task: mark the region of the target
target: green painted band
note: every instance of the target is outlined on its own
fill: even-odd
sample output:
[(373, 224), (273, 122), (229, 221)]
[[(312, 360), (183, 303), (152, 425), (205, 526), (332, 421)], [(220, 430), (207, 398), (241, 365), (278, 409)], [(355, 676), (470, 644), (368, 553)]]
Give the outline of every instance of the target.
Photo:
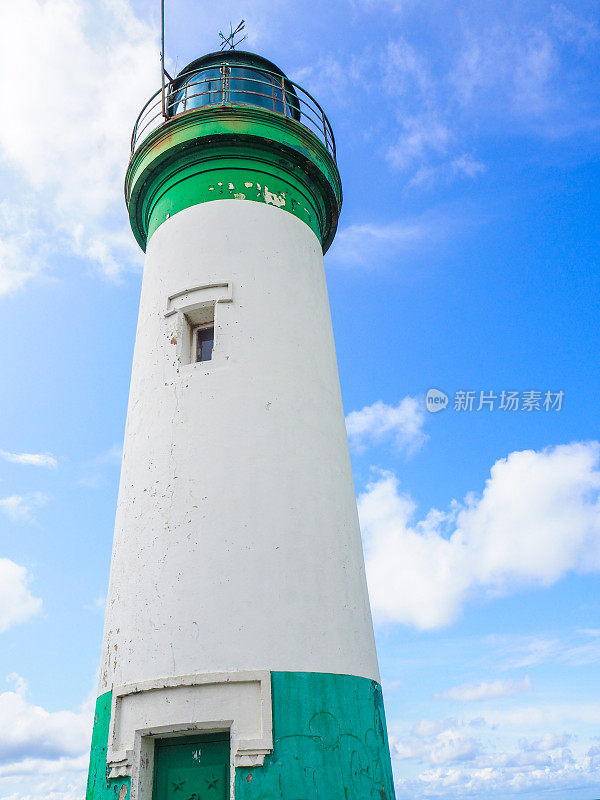
[(306, 222), (319, 239), (325, 222), (326, 210), (317, 192), (306, 191), (305, 182), (299, 181), (295, 175), (286, 173), (269, 163), (269, 151), (252, 150), (253, 158), (248, 158), (241, 147), (236, 154), (236, 148), (215, 148), (208, 146), (203, 152), (203, 159), (194, 164), (183, 167), (165, 177), (146, 201), (151, 209), (148, 224), (148, 238), (170, 216), (193, 205), (218, 199), (251, 200), (273, 205), (288, 211)]
[[(90, 760), (86, 793), (86, 800), (122, 800), (129, 797), (131, 778), (108, 779), (107, 772), (107, 754), (112, 702), (112, 692), (110, 691), (98, 697), (96, 704), (90, 755)], [(126, 787), (126, 792), (122, 794), (122, 787)]]
[[(272, 672), (273, 751), (265, 757), (263, 766), (235, 769), (235, 800), (289, 800), (295, 797), (310, 800), (394, 800), (395, 796), (381, 687), (377, 682), (357, 676), (320, 673)], [(116, 800), (125, 785), (130, 792), (130, 778), (107, 781), (107, 755), (112, 693), (108, 692), (97, 699), (86, 800)]]
[(360, 677), (322, 673), (273, 672), (272, 677), (273, 725), (274, 749), (266, 758), (262, 767), (236, 769), (235, 800), (290, 800), (295, 797), (304, 800), (394, 800), (395, 796), (381, 688), (377, 682)]
[(326, 251), (334, 237), (342, 201), (341, 184), (336, 164), (320, 141), (303, 125), (282, 115), (249, 106), (218, 106), (189, 111), (175, 117), (149, 135), (136, 151), (127, 170), (125, 192), (132, 229), (141, 247), (145, 249), (147, 240), (166, 219), (185, 208), (215, 199), (250, 200), (274, 205), (296, 216), (312, 228)]

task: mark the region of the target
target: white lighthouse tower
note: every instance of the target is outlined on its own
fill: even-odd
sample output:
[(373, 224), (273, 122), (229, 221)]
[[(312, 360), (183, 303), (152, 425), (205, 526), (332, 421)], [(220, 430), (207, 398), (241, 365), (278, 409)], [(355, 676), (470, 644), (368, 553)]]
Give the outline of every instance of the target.
[(126, 197), (133, 232), (146, 253), (128, 411), (87, 795), (90, 800), (385, 800), (395, 797), (322, 256), (333, 239), (342, 199), (332, 130), (318, 103), (264, 58), (243, 51), (209, 54), (193, 62), (148, 103), (137, 122), (126, 180)]

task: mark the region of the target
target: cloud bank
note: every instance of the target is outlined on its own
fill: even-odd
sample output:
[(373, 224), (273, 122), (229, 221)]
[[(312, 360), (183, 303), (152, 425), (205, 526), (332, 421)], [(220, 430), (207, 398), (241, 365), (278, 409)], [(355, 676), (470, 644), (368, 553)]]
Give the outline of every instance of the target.
[(582, 573), (600, 570), (600, 443), (590, 442), (564, 445), (539, 451), (514, 452), (494, 464), (482, 495), (469, 494), (462, 502), (453, 502), (448, 511), (431, 510), (421, 521), (413, 522), (417, 506), (408, 495), (400, 493), (397, 478), (388, 472), (369, 485), (359, 497), (359, 511), (365, 542), (367, 569), (372, 606), (376, 618), (426, 629), (438, 628), (454, 621), (469, 598), (478, 595), (490, 596), (514, 591), (527, 586), (550, 586), (572, 571)]
[[(452, 800), (469, 796), (490, 797), (494, 796), (511, 797), (535, 790), (572, 791), (580, 787), (591, 787), (597, 784), (600, 767), (600, 746), (570, 747), (575, 738), (571, 734), (550, 732), (531, 741), (523, 737), (512, 745), (501, 747), (488, 753), (483, 735), (490, 732), (485, 718), (470, 719), (422, 720), (414, 726), (408, 735), (391, 737), (392, 758), (398, 763), (400, 776), (396, 783), (396, 795), (399, 800), (417, 797), (443, 797)], [(411, 759), (424, 767), (416, 777), (403, 777), (410, 771), (405, 764)]]
[(41, 272), (49, 254), (47, 242), (52, 241), (52, 248), (90, 260), (104, 275), (115, 280), (123, 270), (137, 264), (138, 253), (128, 231), (122, 200), (122, 177), (129, 158), (128, 145), (135, 114), (155, 88), (158, 72), (156, 31), (136, 17), (128, 4), (107, 0), (94, 4), (65, 0), (24, 0), (0, 5), (0, 94), (11, 98), (18, 86), (22, 100), (10, 103), (10, 123), (0, 128), (0, 157), (5, 174), (4, 183), (12, 183), (11, 200), (0, 209), (0, 294), (14, 291)]
[(39, 706), (32, 704), (26, 697), (27, 683), (18, 676), (13, 675), (16, 686), (14, 691), (8, 691), (0, 694), (0, 776), (28, 769), (27, 763), (47, 760), (54, 761), (61, 758), (73, 758), (85, 754), (88, 749), (91, 729), (91, 712), (86, 709), (79, 712), (64, 711), (50, 712)]

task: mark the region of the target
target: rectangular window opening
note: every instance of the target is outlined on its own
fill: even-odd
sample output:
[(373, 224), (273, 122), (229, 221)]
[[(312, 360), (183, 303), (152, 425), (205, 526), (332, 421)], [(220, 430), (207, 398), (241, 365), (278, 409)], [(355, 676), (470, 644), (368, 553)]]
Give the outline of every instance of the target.
[(204, 362), (212, 359), (212, 355), (214, 343), (214, 322), (197, 326), (192, 329), (192, 351), (195, 362)]

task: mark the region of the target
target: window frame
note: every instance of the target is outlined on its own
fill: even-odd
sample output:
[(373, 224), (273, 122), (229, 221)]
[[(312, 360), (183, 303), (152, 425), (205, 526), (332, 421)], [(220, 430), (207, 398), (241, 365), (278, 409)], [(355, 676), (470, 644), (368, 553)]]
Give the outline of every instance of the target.
[[(194, 325), (190, 325), (191, 342), (190, 343), (190, 354), (192, 357), (190, 363), (194, 364), (199, 363), (206, 363), (213, 360), (213, 355), (215, 343), (215, 323), (214, 318), (209, 322)], [(202, 331), (208, 331), (212, 331), (212, 344), (210, 350), (210, 357), (205, 359), (201, 358), (197, 358), (202, 349), (199, 345), (198, 334)]]

